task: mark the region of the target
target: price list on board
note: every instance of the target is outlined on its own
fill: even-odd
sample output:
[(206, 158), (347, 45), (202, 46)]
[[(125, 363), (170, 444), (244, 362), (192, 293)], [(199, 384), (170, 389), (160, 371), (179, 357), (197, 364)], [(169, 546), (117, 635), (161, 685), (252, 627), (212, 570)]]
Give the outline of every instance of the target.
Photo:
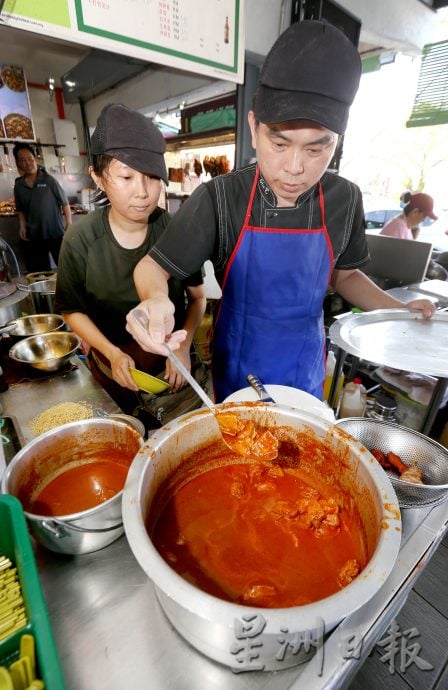
[(10, 26), (101, 49), (144, 60), (150, 63), (169, 66), (240, 83), (244, 81), (245, 0), (56, 0), (19, 0), (5, 0), (2, 16), (6, 17)]
[[(241, 17), (241, 0), (119, 0), (76, 0), (78, 30), (87, 33), (123, 42), (130, 46), (143, 47), (158, 53), (162, 64), (170, 64), (170, 60), (182, 59), (225, 71), (236, 72), (240, 69)], [(189, 69), (197, 71), (192, 64)]]

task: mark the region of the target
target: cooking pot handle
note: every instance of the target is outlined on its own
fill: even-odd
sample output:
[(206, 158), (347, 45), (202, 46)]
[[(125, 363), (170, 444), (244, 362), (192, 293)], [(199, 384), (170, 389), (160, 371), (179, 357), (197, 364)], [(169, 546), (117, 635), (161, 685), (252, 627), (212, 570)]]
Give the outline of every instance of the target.
[(52, 517), (51, 520), (46, 520), (42, 521), (42, 526), (54, 536), (58, 538), (65, 536), (64, 532), (64, 528), (68, 528), (70, 530), (86, 533), (102, 533), (115, 530), (123, 527), (123, 522), (119, 523), (110, 527), (102, 528), (84, 528), (62, 520)]
[(21, 284), (16, 284), (16, 288), (22, 291), (28, 292), (29, 294), (30, 290), (30, 286), (29, 285)]

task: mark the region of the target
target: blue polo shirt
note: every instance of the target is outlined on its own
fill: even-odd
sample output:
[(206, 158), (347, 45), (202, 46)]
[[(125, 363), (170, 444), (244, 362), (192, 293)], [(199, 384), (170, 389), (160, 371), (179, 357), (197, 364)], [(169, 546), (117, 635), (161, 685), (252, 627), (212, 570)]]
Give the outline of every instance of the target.
[(27, 185), (24, 178), (20, 177), (15, 180), (14, 191), (15, 202), (17, 211), (24, 212), (26, 221), (27, 238), (32, 241), (55, 239), (64, 235), (65, 223), (61, 208), (69, 203), (67, 197), (61, 186), (54, 177), (47, 173), (44, 168), (39, 167), (38, 175), (35, 183), (31, 188)]

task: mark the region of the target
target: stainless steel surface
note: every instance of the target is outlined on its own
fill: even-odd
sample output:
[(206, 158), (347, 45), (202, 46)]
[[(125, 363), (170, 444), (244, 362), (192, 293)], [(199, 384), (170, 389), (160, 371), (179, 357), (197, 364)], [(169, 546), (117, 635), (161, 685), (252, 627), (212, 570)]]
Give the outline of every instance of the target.
[(81, 343), (81, 339), (73, 332), (61, 331), (57, 331), (28, 337), (20, 341), (10, 348), (9, 355), (15, 361), (29, 365), (37, 369), (49, 372), (56, 371), (66, 364), (75, 353)]
[(261, 401), (266, 402), (275, 403), (275, 402), (266, 389), (261, 381), (258, 376), (252, 374), (248, 374), (246, 378), (250, 385), (254, 388), (258, 395)]
[(102, 409), (108, 413), (121, 413), (122, 411), (107, 393), (93, 378), (88, 368), (78, 356), (73, 356), (70, 361), (77, 368), (64, 374), (56, 373), (52, 376), (38, 381), (28, 381), (10, 385), (8, 390), (0, 394), (4, 414), (12, 417), (18, 430), (19, 440), (22, 446), (35, 438), (31, 424), (35, 417), (54, 405), (64, 402), (74, 402), (88, 404)]
[(388, 421), (366, 418), (346, 418), (336, 422), (336, 426), (343, 429), (357, 439), (368, 449), (377, 449), (386, 453), (391, 451), (399, 455), (405, 464), (417, 466), (423, 473), (425, 484), (415, 484), (402, 480), (391, 472), (387, 473), (395, 489), (401, 507), (411, 508), (424, 505), (434, 505), (448, 498), (448, 450), (435, 441), (412, 429)]
[(349, 314), (336, 320), (329, 330), (330, 339), (346, 352), (374, 363), (408, 371), (440, 377), (448, 377), (448, 314), (436, 312), (431, 319), (424, 319), (419, 313), (403, 309), (386, 309), (356, 314)]
[[(68, 690), (123, 690), (129, 688), (163, 690), (244, 690), (339, 690), (348, 683), (404, 603), (408, 594), (445, 533), (448, 523), (448, 502), (432, 509), (402, 510), (402, 544), (394, 569), (380, 591), (366, 604), (337, 627), (325, 641), (322, 675), (318, 675), (314, 662), (276, 672), (250, 671), (238, 674), (198, 653), (180, 637), (166, 619), (157, 600), (153, 584), (137, 563), (124, 535), (104, 550), (75, 557), (61, 556), (35, 544), (35, 554), (52, 627)], [(84, 401), (108, 411), (119, 411), (115, 403), (91, 376), (86, 366), (76, 356), (77, 370), (42, 381), (13, 385), (0, 397), (6, 412), (15, 419), (22, 444), (33, 438), (29, 423), (37, 413), (62, 400), (77, 402)], [(362, 637), (362, 653), (360, 658), (343, 658), (342, 652), (352, 631)]]
[[(17, 453), (8, 466), (2, 480), (2, 492), (14, 495), (26, 505), (30, 499), (65, 469), (87, 464), (94, 458), (107, 453), (118, 451), (121, 456), (120, 461), (125, 460), (130, 464), (143, 442), (140, 434), (123, 421), (117, 421), (111, 418), (91, 418), (62, 425), (42, 434), (28, 443)], [(121, 509), (122, 495), (122, 490), (104, 502), (76, 513), (58, 514), (56, 518), (48, 514), (41, 514), (25, 510), (28, 525), (36, 540), (51, 550), (66, 554), (84, 554), (103, 548), (117, 539), (123, 532), (123, 526)], [(103, 488), (98, 480), (92, 480), (92, 485), (96, 482), (98, 492)]]
[[(158, 553), (148, 536), (146, 520), (158, 489), (182, 463), (200, 448), (220, 439), (213, 413), (204, 408), (177, 418), (151, 436), (141, 450), (130, 468), (123, 495), (123, 518), (127, 539), (141, 567), (154, 582), (159, 600), (170, 621), (189, 643), (211, 658), (230, 667), (239, 667), (231, 648), (237, 641), (235, 633), (235, 619), (263, 615), (266, 625), (259, 639), (261, 644), (258, 659), (266, 669), (273, 670), (300, 663), (304, 658), (298, 653), (286, 659), (276, 659), (279, 635), (292, 645), (295, 638), (308, 630), (315, 633), (318, 615), (325, 620), (326, 630), (331, 630), (346, 616), (368, 600), (382, 585), (393, 567), (400, 545), (401, 521), (395, 494), (389, 481), (378, 464), (371, 462), (362, 445), (327, 421), (286, 406), (257, 403), (227, 403), (224, 407), (237, 412), (239, 419), (250, 419), (265, 428), (282, 427), (282, 437), (294, 441), (297, 431), (320, 439), (332, 450), (334, 470), (325, 469), (325, 480), (332, 484), (337, 479), (357, 506), (365, 529), (366, 545), (369, 561), (363, 572), (342, 590), (307, 605), (279, 609), (255, 607), (229, 602), (207, 594), (176, 573)], [(388, 529), (381, 528), (387, 523)]]

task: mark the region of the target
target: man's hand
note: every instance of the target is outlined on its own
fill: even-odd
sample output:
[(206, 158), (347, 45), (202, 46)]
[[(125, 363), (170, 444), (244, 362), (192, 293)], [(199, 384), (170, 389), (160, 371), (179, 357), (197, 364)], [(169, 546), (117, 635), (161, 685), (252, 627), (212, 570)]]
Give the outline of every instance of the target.
[(183, 329), (173, 333), (174, 323), (174, 304), (166, 297), (159, 297), (142, 301), (137, 307), (129, 312), (126, 318), (126, 329), (138, 343), (143, 350), (166, 356), (165, 342), (173, 350), (177, 350), (185, 339), (187, 334)]
[(434, 304), (430, 300), (426, 299), (416, 299), (405, 304), (406, 308), (421, 311), (423, 317), (427, 319), (431, 318), (431, 316), (435, 313), (436, 309)]

